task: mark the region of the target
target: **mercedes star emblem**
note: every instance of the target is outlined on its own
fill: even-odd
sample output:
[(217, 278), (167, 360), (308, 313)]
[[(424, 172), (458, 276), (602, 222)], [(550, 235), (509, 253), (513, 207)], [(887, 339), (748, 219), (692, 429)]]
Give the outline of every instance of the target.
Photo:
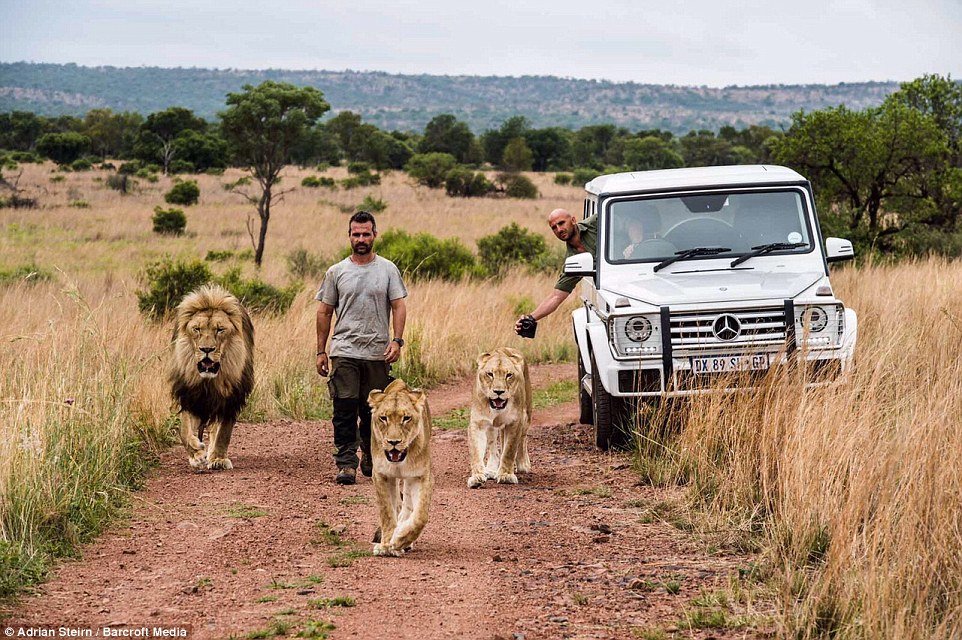
[(741, 329), (741, 324), (739, 320), (736, 316), (728, 314), (717, 316), (712, 326), (714, 335), (720, 340), (725, 341), (731, 341), (735, 339), (740, 335)]

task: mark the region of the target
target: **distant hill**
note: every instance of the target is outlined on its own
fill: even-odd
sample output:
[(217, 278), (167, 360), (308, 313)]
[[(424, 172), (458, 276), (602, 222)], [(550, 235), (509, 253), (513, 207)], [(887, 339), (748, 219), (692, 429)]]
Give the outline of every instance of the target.
[(518, 77), (403, 75), (378, 72), (294, 70), (252, 70), (142, 67), (84, 67), (72, 64), (0, 63), (0, 112), (23, 110), (45, 115), (81, 115), (93, 108), (107, 107), (115, 111), (134, 111), (145, 114), (180, 105), (209, 120), (224, 108), (225, 94), (268, 79), (319, 88), (332, 106), (332, 113), (345, 109), (361, 114), (365, 120), (385, 130), (422, 131), (425, 124), (438, 113), (450, 113), (469, 124), (475, 133), (498, 127), (509, 116), (524, 115), (534, 127), (559, 126), (576, 129), (589, 124), (613, 123), (634, 130), (657, 127), (679, 133), (701, 128), (715, 130), (726, 123), (741, 128), (754, 123), (776, 127), (789, 122), (791, 114), (801, 109), (809, 111), (842, 104), (856, 110), (879, 104), (900, 85), (894, 82), (845, 83), (833, 85), (768, 85), (719, 88), (612, 82), (543, 76)]

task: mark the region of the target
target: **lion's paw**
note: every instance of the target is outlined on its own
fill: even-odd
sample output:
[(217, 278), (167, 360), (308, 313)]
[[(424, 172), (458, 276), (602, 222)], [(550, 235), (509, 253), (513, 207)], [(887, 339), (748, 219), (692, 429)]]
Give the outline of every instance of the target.
[(469, 477), (467, 481), (467, 486), (470, 488), (477, 488), (482, 486), (488, 478), (487, 478), (486, 474), (482, 473), (480, 474), (475, 474)]
[(518, 463), (516, 466), (516, 471), (519, 473), (529, 473), (531, 470), (531, 466), (529, 461), (527, 464), (523, 463)]
[(195, 470), (201, 471), (207, 468), (207, 462), (206, 451), (201, 450), (190, 456), (188, 460), (191, 467)]
[(402, 555), (402, 551), (395, 549), (388, 544), (374, 544), (373, 549), (373, 555), (378, 556), (399, 557)]
[(233, 467), (232, 463), (229, 458), (215, 458), (210, 460), (207, 464), (207, 468), (210, 470), (231, 470)]
[(518, 484), (518, 479), (515, 473), (499, 473), (496, 478), (496, 482), (502, 484)]

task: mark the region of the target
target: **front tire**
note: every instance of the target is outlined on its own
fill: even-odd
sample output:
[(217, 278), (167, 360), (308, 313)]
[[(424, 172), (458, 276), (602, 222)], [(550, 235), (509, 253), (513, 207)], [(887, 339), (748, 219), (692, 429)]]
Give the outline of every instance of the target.
[(629, 441), (628, 434), (624, 427), (627, 403), (624, 399), (613, 396), (605, 390), (601, 382), (596, 362), (592, 353), (591, 361), (592, 365), (592, 392), (591, 396), (595, 431), (596, 446), (602, 451), (606, 451), (612, 448), (624, 448)]
[(583, 381), (586, 374), (585, 368), (582, 356), (579, 349), (578, 360), (578, 377), (577, 381), (579, 393), (579, 405), (580, 411), (579, 420), (581, 424), (593, 424), (594, 420), (593, 404), (592, 397), (584, 388)]

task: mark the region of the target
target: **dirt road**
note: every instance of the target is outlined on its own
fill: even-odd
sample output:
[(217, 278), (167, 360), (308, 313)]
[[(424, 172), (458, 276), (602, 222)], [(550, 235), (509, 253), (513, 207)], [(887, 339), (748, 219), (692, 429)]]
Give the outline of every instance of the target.
[[(668, 494), (638, 484), (628, 455), (596, 452), (589, 427), (578, 424), (574, 402), (536, 412), (529, 437), (533, 470), (516, 486), (488, 484), (477, 490), (468, 490), (466, 432), (435, 430), (433, 456), (436, 484), (429, 524), (413, 552), (400, 559), (369, 556), (376, 517), (371, 480), (360, 476), (357, 486), (335, 486), (330, 422), (284, 422), (238, 425), (231, 448), (232, 472), (192, 474), (179, 447), (166, 452), (143, 492), (136, 495), (130, 521), (116, 526), (83, 550), (83, 560), (65, 562), (37, 596), (26, 598), (6, 622), (7, 626), (26, 625), (100, 629), (190, 625), (192, 639), (328, 633), (330, 638), (453, 638), (476, 639), (633, 638), (657, 628), (686, 637), (746, 637), (745, 630), (694, 629), (680, 621), (702, 591), (723, 587), (747, 558), (711, 556), (686, 534), (645, 514)], [(433, 390), (428, 396), (434, 417), (469, 404), (471, 380)], [(535, 387), (575, 376), (572, 364), (533, 367)]]

